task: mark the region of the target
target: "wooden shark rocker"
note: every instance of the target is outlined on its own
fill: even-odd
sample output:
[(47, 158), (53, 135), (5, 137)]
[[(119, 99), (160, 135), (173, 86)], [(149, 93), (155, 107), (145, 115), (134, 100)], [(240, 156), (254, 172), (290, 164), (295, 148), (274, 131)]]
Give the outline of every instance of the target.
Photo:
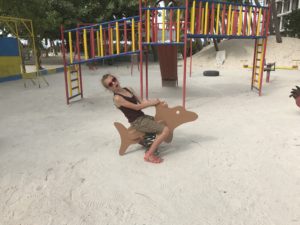
[[(182, 124), (196, 120), (199, 116), (195, 113), (190, 111), (185, 110), (182, 106), (177, 106), (173, 108), (169, 108), (167, 104), (161, 102), (161, 103), (156, 106), (155, 122), (156, 121), (160, 123), (164, 123), (170, 130), (170, 134), (168, 138), (167, 138), (165, 142), (169, 143), (172, 141), (174, 129)], [(119, 133), (121, 140), (121, 145), (119, 151), (119, 155), (124, 155), (128, 147), (133, 144), (139, 143), (145, 137), (145, 133), (140, 132), (131, 127), (127, 128), (121, 123), (115, 122), (114, 124)]]

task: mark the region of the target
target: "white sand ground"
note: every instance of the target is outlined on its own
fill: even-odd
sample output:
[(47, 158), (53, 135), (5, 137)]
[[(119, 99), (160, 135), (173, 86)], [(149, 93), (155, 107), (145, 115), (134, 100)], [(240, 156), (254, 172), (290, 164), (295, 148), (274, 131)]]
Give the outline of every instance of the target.
[[(138, 145), (132, 146), (124, 157), (118, 156), (119, 136), (113, 125), (114, 121), (128, 123), (120, 112), (112, 105), (112, 95), (99, 86), (100, 76), (108, 71), (117, 75), (124, 86), (131, 86), (139, 91), (139, 76), (136, 67), (133, 76), (130, 76), (130, 65), (124, 64), (102, 67), (95, 71), (84, 69), (84, 99), (69, 105), (65, 104), (63, 73), (46, 76), (50, 86), (24, 88), (22, 80), (0, 83), (0, 225), (183, 225), (300, 225), (300, 110), (292, 99), (288, 97), (292, 88), (300, 83), (300, 71), (288, 71), (278, 70), (271, 74), (271, 83), (264, 83), (263, 96), (259, 97), (256, 92), (250, 90), (251, 70), (238, 68), (232, 69), (220, 68), (221, 73), (220, 77), (204, 77), (202, 73), (204, 68), (194, 64), (192, 77), (187, 79), (187, 109), (198, 113), (199, 117), (197, 121), (183, 125), (175, 130), (173, 143), (161, 145), (161, 155), (165, 160), (162, 164), (154, 165), (143, 161), (144, 150)], [(182, 81), (180, 74), (179, 88), (161, 88), (159, 68), (158, 64), (150, 64), (150, 97), (166, 100), (170, 106), (181, 105)], [(145, 109), (145, 113), (154, 114), (154, 109)], [(178, 70), (181, 75), (182, 65)]]

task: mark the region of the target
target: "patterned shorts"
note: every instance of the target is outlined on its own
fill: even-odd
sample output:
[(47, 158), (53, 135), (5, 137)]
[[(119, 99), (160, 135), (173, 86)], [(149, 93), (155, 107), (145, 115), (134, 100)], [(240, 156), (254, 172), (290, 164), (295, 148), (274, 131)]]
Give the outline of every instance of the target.
[(146, 115), (138, 117), (133, 123), (132, 121), (131, 126), (138, 131), (146, 133), (153, 133), (158, 134), (162, 133), (163, 130), (165, 126), (164, 124), (158, 123), (155, 120), (154, 122), (154, 117), (147, 115)]

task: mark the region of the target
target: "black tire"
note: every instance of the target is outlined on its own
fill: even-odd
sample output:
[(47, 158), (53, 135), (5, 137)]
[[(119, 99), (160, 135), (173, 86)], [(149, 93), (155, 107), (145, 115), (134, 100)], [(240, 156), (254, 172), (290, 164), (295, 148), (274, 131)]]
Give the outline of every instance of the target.
[(219, 76), (219, 71), (216, 71), (212, 70), (210, 71), (204, 71), (203, 74), (205, 76)]

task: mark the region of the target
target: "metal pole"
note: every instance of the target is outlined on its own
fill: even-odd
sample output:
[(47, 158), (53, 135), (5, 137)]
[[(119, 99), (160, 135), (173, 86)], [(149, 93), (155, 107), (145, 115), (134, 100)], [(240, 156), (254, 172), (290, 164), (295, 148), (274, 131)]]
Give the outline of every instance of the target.
[(185, 14), (184, 31), (184, 62), (183, 79), (183, 91), (182, 95), (183, 101), (183, 108), (185, 108), (186, 92), (186, 63), (187, 47), (187, 30), (188, 14), (188, 0), (185, 0)]
[[(78, 52), (78, 60), (80, 63), (81, 59), (80, 52), (81, 54), (80, 47), (80, 36), (79, 31), (80, 33), (79, 29), (76, 32), (76, 44)], [(79, 72), (80, 84), (81, 95), (81, 98), (83, 98), (83, 92), (82, 77), (81, 63), (78, 64), (79, 68)], [(79, 28), (79, 23), (78, 25), (77, 23), (77, 28)]]
[(140, 96), (142, 100), (143, 98), (143, 58), (142, 41), (142, 0), (139, 0), (139, 17), (140, 15), (139, 21), (140, 26), (138, 27), (140, 35), (139, 36), (139, 42), (140, 58)]
[(69, 104), (69, 93), (68, 89), (67, 72), (66, 57), (65, 53), (64, 40), (64, 28), (62, 24), (61, 27), (61, 49), (63, 54), (64, 70), (65, 84), (65, 88), (66, 94), (67, 104)]

